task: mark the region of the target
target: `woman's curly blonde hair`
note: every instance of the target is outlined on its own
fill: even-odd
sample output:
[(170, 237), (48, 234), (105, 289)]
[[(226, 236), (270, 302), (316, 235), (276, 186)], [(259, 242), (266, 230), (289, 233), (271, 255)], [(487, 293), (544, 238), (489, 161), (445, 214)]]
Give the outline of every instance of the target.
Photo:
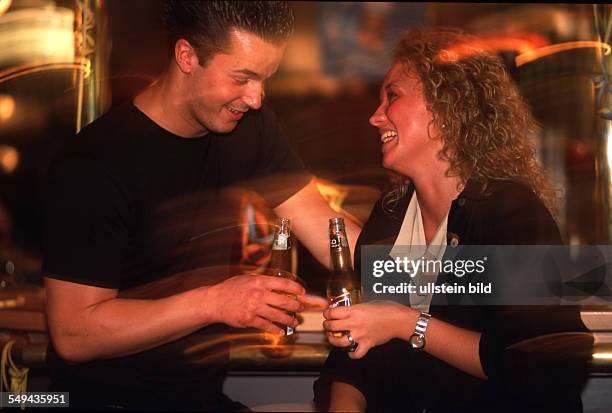
[[(394, 62), (404, 64), (408, 75), (417, 75), (422, 84), (427, 107), (434, 117), (432, 123), (442, 135), (443, 146), (440, 156), (450, 163), (448, 176), (458, 176), (464, 184), (469, 178), (479, 181), (485, 191), (489, 179), (502, 179), (520, 182), (531, 188), (552, 212), (556, 212), (554, 189), (549, 182), (543, 169), (537, 162), (533, 140), (538, 130), (538, 126), (498, 57), (487, 51), (485, 45), (479, 38), (464, 33), (456, 29), (413, 29), (402, 37), (395, 49)], [(405, 185), (400, 186), (385, 197), (385, 205), (393, 204), (405, 194)]]

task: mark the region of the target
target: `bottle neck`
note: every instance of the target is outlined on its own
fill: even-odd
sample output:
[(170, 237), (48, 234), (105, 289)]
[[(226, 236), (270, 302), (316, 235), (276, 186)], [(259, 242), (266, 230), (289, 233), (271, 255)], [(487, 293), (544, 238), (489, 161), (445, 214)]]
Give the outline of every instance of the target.
[(272, 250), (291, 250), (291, 235), (290, 220), (286, 218), (279, 218), (276, 223), (276, 228), (272, 245)]
[(283, 270), (290, 271), (292, 266), (291, 258), (292, 239), (290, 229), (290, 223), (288, 219), (281, 218), (277, 222), (277, 226), (272, 245), (270, 268), (274, 268)]
[(288, 271), (291, 271), (291, 250), (287, 249), (285, 250), (272, 250), (270, 263), (269, 267), (272, 268), (280, 269)]
[(352, 272), (353, 268), (351, 256), (350, 251), (347, 247), (342, 249), (338, 248), (330, 251), (332, 263), (332, 271), (337, 272)]

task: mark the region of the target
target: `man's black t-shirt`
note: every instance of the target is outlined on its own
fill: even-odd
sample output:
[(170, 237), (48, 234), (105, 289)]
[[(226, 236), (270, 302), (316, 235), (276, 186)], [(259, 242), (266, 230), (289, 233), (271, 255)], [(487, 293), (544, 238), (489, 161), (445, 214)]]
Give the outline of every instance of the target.
[[(198, 267), (231, 264), (235, 254), (233, 246), (239, 231), (237, 215), (244, 189), (257, 191), (273, 207), (282, 203), (306, 184), (310, 177), (282, 134), (274, 114), (265, 104), (260, 110), (247, 112), (234, 130), (227, 134), (210, 133), (196, 138), (179, 137), (160, 127), (129, 102), (113, 110), (84, 129), (64, 147), (51, 166), (45, 189), (46, 226), (43, 271), (47, 277), (101, 287), (123, 290)], [(194, 339), (189, 337), (133, 356), (68, 366), (56, 358), (54, 365), (59, 377), (75, 379), (81, 384), (88, 381), (112, 383), (120, 387), (159, 391), (161, 385), (167, 391), (193, 388), (193, 382), (209, 382), (206, 390), (197, 385), (199, 394), (220, 392), (220, 381), (210, 383), (210, 377), (221, 377), (218, 370), (206, 364), (186, 369), (181, 361), (176, 359)]]
[[(265, 106), (261, 110), (247, 112), (234, 131), (228, 134), (209, 134), (196, 138), (179, 137), (158, 126), (130, 102), (105, 115), (84, 129), (60, 154), (52, 165), (46, 187), (46, 218), (44, 272), (50, 277), (102, 287), (124, 289), (188, 269), (180, 258), (188, 259), (187, 251), (194, 255), (193, 248), (182, 247), (204, 238), (213, 231), (237, 225), (236, 216), (228, 216), (239, 201), (240, 193), (231, 188), (246, 188), (257, 191), (272, 208), (287, 199), (307, 183), (309, 176), (280, 131), (273, 112)], [(227, 256), (217, 257), (218, 251), (200, 249), (196, 254), (216, 256), (205, 264), (229, 264)]]

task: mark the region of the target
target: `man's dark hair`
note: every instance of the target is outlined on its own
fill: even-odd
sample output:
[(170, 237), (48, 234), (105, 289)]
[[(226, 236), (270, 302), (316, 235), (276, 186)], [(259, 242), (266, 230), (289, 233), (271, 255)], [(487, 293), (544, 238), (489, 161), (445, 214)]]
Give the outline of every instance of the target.
[(230, 30), (237, 29), (252, 33), (271, 43), (278, 44), (288, 39), (292, 32), (294, 20), (293, 12), (287, 2), (275, 1), (210, 1), (188, 0), (165, 0), (162, 15), (167, 31), (171, 54), (178, 39), (186, 39), (195, 49), (200, 63), (203, 67), (213, 55), (228, 48)]

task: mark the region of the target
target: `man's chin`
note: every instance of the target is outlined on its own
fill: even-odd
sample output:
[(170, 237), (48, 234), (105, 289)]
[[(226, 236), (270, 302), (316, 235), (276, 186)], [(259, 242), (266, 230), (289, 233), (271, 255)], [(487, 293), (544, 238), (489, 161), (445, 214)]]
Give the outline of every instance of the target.
[(208, 129), (214, 133), (221, 134), (226, 134), (232, 132), (236, 127), (238, 123), (237, 121), (227, 121), (220, 125), (214, 125), (214, 127)]

